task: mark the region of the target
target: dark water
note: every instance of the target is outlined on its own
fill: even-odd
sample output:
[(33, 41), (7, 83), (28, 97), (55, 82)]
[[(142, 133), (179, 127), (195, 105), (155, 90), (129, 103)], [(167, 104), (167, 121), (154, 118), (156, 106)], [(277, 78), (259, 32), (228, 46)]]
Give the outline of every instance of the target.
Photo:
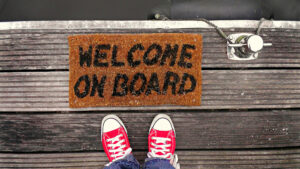
[(0, 21), (11, 21), (34, 20), (138, 20), (151, 19), (156, 12), (164, 15), (171, 19), (190, 19), (203, 18), (215, 20), (218, 19), (226, 20), (237, 19), (259, 19), (263, 17), (267, 19), (284, 20), (300, 20), (300, 0), (0, 0)]

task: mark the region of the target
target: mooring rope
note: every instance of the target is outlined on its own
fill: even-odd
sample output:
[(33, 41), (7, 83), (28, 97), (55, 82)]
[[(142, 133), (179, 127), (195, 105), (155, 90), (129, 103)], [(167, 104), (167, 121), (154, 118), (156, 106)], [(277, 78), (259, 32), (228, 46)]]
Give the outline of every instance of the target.
[[(224, 31), (216, 25), (210, 21), (206, 19), (202, 18), (198, 18), (197, 20), (202, 21), (206, 23), (216, 29), (216, 30), (221, 37), (230, 43), (233, 43), (228, 37)], [(256, 31), (256, 35), (259, 35), (261, 31), (262, 25), (266, 19), (262, 18), (261, 18)], [(168, 18), (164, 15), (156, 14), (155, 17), (155, 19), (160, 20), (171, 20)]]
[[(202, 18), (198, 18), (200, 19), (196, 19), (202, 21), (206, 23), (215, 28), (217, 32), (218, 32), (220, 36), (230, 43), (233, 43), (228, 37), (224, 31), (223, 33), (223, 30), (216, 25), (210, 21), (206, 19)], [(262, 18), (261, 18), (257, 28), (256, 35), (259, 35), (261, 31), (262, 25), (266, 19)]]

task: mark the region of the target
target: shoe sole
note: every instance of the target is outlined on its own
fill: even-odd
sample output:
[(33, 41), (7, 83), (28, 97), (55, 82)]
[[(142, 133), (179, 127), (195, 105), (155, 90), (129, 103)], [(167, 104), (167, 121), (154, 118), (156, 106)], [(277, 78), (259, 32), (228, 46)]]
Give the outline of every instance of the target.
[(156, 116), (155, 117), (152, 122), (150, 127), (149, 132), (149, 134), (151, 130), (157, 121), (162, 118), (167, 119), (170, 123), (175, 135), (176, 138), (176, 134), (175, 129), (173, 123), (171, 119), (168, 115), (164, 114), (160, 114)]
[(117, 120), (119, 124), (123, 127), (126, 133), (127, 133), (127, 130), (125, 126), (119, 117), (115, 115), (111, 114), (112, 115), (108, 115), (103, 118), (101, 125), (101, 140), (102, 142), (103, 127), (104, 124), (106, 120), (111, 119)]

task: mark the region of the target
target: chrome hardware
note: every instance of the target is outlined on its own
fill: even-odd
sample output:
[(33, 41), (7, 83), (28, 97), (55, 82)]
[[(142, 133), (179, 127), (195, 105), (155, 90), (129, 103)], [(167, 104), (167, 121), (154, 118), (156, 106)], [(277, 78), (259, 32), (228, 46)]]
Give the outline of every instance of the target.
[(264, 46), (272, 46), (272, 43), (264, 43), (262, 38), (261, 36), (249, 33), (238, 33), (236, 34), (232, 34), (228, 36), (227, 47), (227, 54), (229, 59), (234, 60), (253, 60), (257, 58), (258, 57), (258, 53), (262, 50)]

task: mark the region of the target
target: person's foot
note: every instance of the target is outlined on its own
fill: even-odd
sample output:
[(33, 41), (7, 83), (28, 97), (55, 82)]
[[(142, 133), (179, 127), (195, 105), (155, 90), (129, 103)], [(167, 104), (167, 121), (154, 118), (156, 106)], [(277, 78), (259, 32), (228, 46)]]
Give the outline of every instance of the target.
[(101, 138), (103, 147), (105, 151), (110, 162), (120, 159), (131, 153), (132, 150), (130, 146), (128, 138), (127, 131), (124, 125), (120, 119), (115, 115), (108, 115), (103, 118), (101, 126)]
[(176, 144), (175, 136), (176, 137), (174, 126), (169, 116), (168, 116), (164, 114), (158, 114), (154, 119), (152, 123), (149, 131), (148, 142), (149, 153), (148, 154), (149, 157), (162, 158), (168, 159), (170, 160), (173, 158), (175, 150)]

